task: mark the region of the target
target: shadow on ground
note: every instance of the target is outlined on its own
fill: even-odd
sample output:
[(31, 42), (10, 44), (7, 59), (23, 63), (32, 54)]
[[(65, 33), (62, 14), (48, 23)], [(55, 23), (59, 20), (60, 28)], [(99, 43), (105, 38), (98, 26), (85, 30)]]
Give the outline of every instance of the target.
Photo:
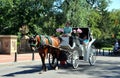
[[(28, 74), (39, 73), (40, 72), (42, 68), (41, 69), (41, 65), (36, 65), (32, 66), (20, 66), (17, 68), (22, 68), (23, 69), (24, 67), (25, 70), (14, 72), (3, 75), (1, 76), (4, 77), (14, 77), (16, 75), (21, 75)], [(47, 63), (48, 70), (52, 70), (48, 64)]]
[[(111, 61), (107, 60), (105, 61), (101, 60), (97, 60), (96, 64), (94, 65), (96, 66), (90, 66), (89, 63), (83, 63), (85, 62), (81, 63), (80, 62), (79, 68), (75, 69), (74, 69), (71, 67), (67, 67), (62, 70), (66, 70), (63, 72), (57, 72), (60, 74), (74, 74), (78, 75), (81, 74), (85, 74), (90, 76), (94, 76), (96, 78), (120, 78), (120, 62), (118, 61)], [(112, 57), (111, 55), (110, 57)]]
[[(67, 75), (71, 74), (72, 76), (72, 74), (76, 75), (85, 74), (91, 76), (93, 76), (97, 78), (120, 78), (120, 62), (119, 60), (113, 61), (109, 61), (109, 59), (105, 60), (101, 59), (98, 59), (95, 65), (96, 66), (90, 66), (88, 62), (80, 61), (80, 64), (78, 68), (77, 69), (73, 69), (71, 65), (61, 66), (59, 66), (60, 69), (58, 70), (65, 70), (63, 71), (59, 71), (55, 73), (60, 74), (62, 75), (63, 74), (69, 74)], [(6, 77), (12, 77), (16, 75), (20, 75), (29, 74), (37, 73), (41, 70), (41, 66), (39, 65), (35, 65), (33, 66), (20, 66), (17, 68), (25, 68), (25, 70), (14, 72), (3, 75), (1, 76)], [(49, 66), (47, 63), (48, 71), (51, 70), (52, 70)], [(103, 56), (108, 58), (110, 57), (113, 57), (114, 59), (114, 56)], [(117, 59), (120, 57), (115, 58)]]

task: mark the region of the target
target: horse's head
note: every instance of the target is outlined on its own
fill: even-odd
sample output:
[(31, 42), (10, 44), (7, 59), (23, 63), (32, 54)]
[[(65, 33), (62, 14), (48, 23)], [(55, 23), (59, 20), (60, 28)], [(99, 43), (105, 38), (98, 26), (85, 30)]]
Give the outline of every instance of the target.
[(32, 51), (35, 51), (36, 49), (37, 43), (36, 36), (33, 36), (29, 38), (29, 43)]

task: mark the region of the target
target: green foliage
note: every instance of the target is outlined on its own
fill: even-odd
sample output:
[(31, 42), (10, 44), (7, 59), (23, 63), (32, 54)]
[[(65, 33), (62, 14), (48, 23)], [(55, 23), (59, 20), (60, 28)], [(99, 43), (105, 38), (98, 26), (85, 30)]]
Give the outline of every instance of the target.
[(120, 33), (119, 31), (116, 37), (118, 39), (120, 39)]
[(90, 27), (92, 33), (94, 37), (100, 41), (104, 39), (111, 39), (113, 34), (114, 35), (116, 36), (113, 38), (120, 38), (120, 32), (119, 34), (120, 26), (120, 10), (117, 10), (107, 11), (107, 9), (106, 9), (110, 2), (110, 0), (0, 0), (0, 34), (12, 34), (17, 35), (19, 32), (19, 28), (25, 24), (28, 26), (29, 30), (29, 34), (43, 34), (52, 35), (56, 33), (55, 29), (56, 30), (58, 28), (63, 28), (66, 21), (70, 21), (71, 22), (73, 27)]
[(87, 27), (88, 21), (89, 10), (90, 6), (88, 4), (85, 0), (71, 0), (69, 1), (65, 0), (65, 1), (62, 6), (63, 6), (62, 9), (63, 7), (63, 11), (65, 14), (68, 22), (69, 21), (70, 21), (74, 27)]
[(113, 47), (115, 40), (113, 39), (103, 39), (105, 40), (101, 39), (98, 39), (96, 40), (94, 46), (95, 44), (95, 47), (100, 49), (104, 47)]

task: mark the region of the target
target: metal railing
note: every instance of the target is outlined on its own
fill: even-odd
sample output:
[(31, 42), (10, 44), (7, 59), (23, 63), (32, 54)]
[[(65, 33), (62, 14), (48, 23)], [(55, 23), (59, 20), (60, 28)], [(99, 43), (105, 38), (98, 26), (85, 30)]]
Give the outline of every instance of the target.
[[(18, 60), (18, 55), (21, 55), (19, 54), (16, 52), (15, 51), (14, 58), (14, 62), (17, 62)], [(32, 54), (31, 57), (31, 59), (29, 60), (34, 61), (35, 59), (35, 52), (30, 53), (28, 54)], [(39, 55), (39, 54), (38, 53), (38, 55)]]
[(108, 49), (96, 49), (97, 51), (96, 55), (97, 53), (98, 57), (100, 55), (105, 56), (109, 56), (114, 54), (113, 51), (114, 50)]

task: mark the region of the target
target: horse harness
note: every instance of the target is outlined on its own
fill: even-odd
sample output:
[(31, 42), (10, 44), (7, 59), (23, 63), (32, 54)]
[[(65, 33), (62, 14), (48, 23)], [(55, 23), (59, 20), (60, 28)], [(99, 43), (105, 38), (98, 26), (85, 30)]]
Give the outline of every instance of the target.
[[(51, 40), (50, 36), (44, 35), (46, 36), (42, 35), (39, 35), (40, 39), (41, 39), (38, 45), (38, 48), (45, 48), (47, 46), (52, 45), (52, 38)], [(46, 38), (48, 41), (48, 45), (46, 42)]]

